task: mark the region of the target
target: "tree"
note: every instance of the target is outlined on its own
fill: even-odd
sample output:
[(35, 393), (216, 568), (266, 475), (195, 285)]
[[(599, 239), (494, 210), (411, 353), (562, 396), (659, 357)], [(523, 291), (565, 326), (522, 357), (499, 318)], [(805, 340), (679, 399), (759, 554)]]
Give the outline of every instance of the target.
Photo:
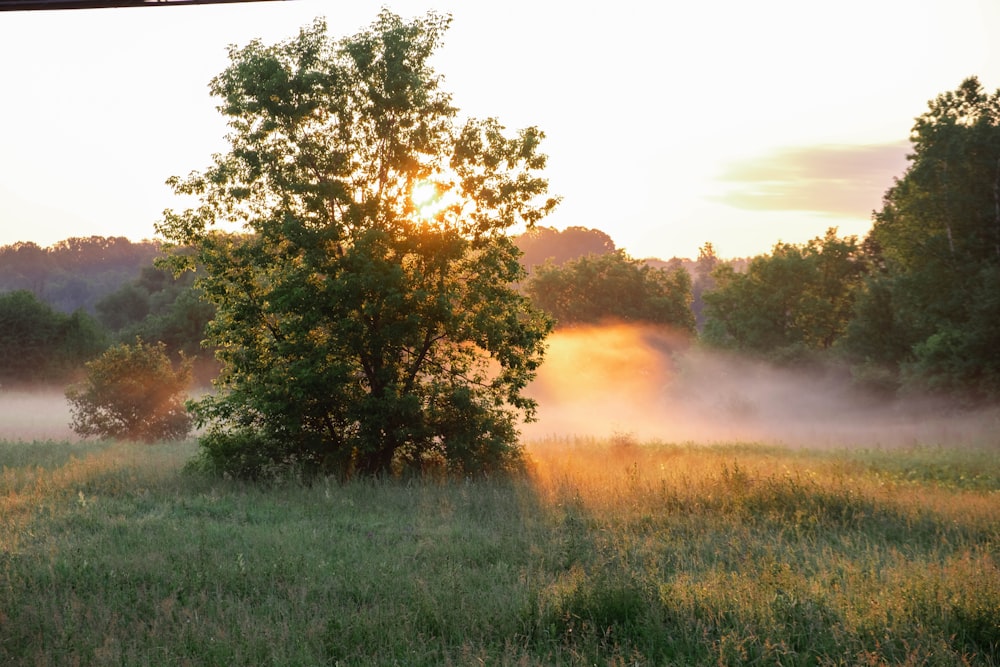
[(699, 248), (699, 254), (693, 268), (692, 293), (692, 310), (695, 316), (697, 326), (699, 330), (703, 329), (705, 323), (704, 304), (704, 294), (713, 290), (715, 286), (713, 274), (716, 268), (721, 262), (720, 258), (716, 255), (713, 243), (707, 242)]
[(73, 431), (84, 437), (95, 436), (148, 442), (182, 439), (190, 432), (191, 420), (182, 401), (191, 380), (190, 365), (184, 362), (177, 370), (172, 366), (163, 344), (151, 345), (140, 340), (133, 345), (123, 344), (111, 347), (100, 356), (86, 365), (87, 375), (84, 381), (69, 388), (66, 395), (71, 404)]
[(707, 313), (703, 339), (710, 344), (778, 359), (793, 360), (817, 351), (829, 350), (843, 336), (852, 315), (855, 295), (866, 267), (860, 257), (860, 248), (855, 237), (838, 238), (835, 229), (830, 229), (823, 238), (816, 238), (803, 245), (780, 243), (775, 245), (770, 255), (762, 255), (751, 260), (745, 273), (738, 273), (730, 265), (720, 265), (712, 272), (716, 287), (703, 295)]
[(164, 342), (172, 356), (181, 353), (191, 358), (210, 354), (202, 346), (207, 324), (214, 315), (214, 307), (202, 298), (201, 291), (193, 286), (195, 275), (189, 272), (174, 276), (170, 270), (149, 266), (143, 269), (138, 279), (124, 285), (117, 291), (106, 296), (96, 304), (97, 312), (103, 323), (123, 341), (138, 339)]
[(28, 291), (20, 290), (0, 296), (0, 382), (7, 383), (46, 379), (48, 363), (57, 347), (61, 320), (60, 315), (38, 300)]
[[(1000, 290), (1000, 91), (988, 95), (974, 76), (962, 82), (958, 89), (938, 96), (912, 126), (910, 166), (886, 193), (864, 247), (873, 272), (859, 301), (859, 309), (845, 344), (861, 364), (895, 369), (910, 388), (960, 392), (979, 398), (1000, 396), (1000, 359), (994, 351), (1000, 347), (1000, 303), (996, 296)], [(878, 346), (873, 339), (886, 341)]]
[(94, 318), (82, 310), (78, 310), (62, 320), (60, 330), (60, 343), (55, 359), (63, 368), (74, 373), (80, 369), (87, 360), (93, 359), (105, 350), (109, 344), (106, 332)]
[(0, 383), (7, 384), (43, 383), (64, 380), (73, 371), (106, 347), (105, 336), (93, 319), (81, 310), (69, 315), (57, 312), (25, 289), (0, 295)]
[(521, 261), (530, 274), (537, 267), (549, 261), (557, 265), (589, 255), (600, 255), (615, 252), (616, 248), (612, 239), (605, 233), (599, 230), (576, 226), (572, 226), (560, 231), (550, 227), (538, 226), (516, 237), (515, 242), (523, 254)]
[(118, 290), (104, 297), (96, 303), (95, 308), (98, 316), (102, 324), (112, 331), (118, 331), (130, 324), (141, 322), (149, 313), (150, 305), (149, 292), (132, 281), (123, 286)]
[(538, 149), (544, 134), (532, 127), (509, 136), (496, 119), (457, 121), (457, 112), (428, 63), (451, 19), (433, 13), (408, 22), (384, 10), (369, 28), (344, 40), (331, 39), (322, 20), (300, 31), (299, 36), (270, 47), (257, 41), (230, 51), (231, 65), (210, 83), (230, 126), (230, 149), (204, 172), (171, 181), (177, 192), (200, 197), (198, 208), (168, 213), (157, 229), (169, 242), (195, 250), (174, 256), (176, 269), (198, 266), (205, 272), (197, 283), (217, 311), (207, 333), (223, 365), (216, 393), (195, 405), (196, 417), (210, 428), (201, 442), (204, 464), (236, 475), (253, 476), (270, 466), (290, 462), (314, 472), (376, 475), (442, 458), (455, 468), (470, 472), (501, 468), (520, 454), (515, 420), (533, 418), (535, 403), (521, 393), (540, 365), (550, 321), (510, 286), (524, 276), (517, 249), (505, 231), (517, 224), (532, 226), (557, 204), (545, 195), (548, 183), (537, 175), (547, 161)]
[(691, 278), (682, 267), (671, 271), (656, 269), (630, 258), (622, 250), (606, 254), (585, 256), (558, 266), (550, 262), (538, 267), (526, 286), (526, 292), (535, 304), (555, 318), (559, 326), (597, 323), (612, 320), (670, 325), (675, 330), (693, 333), (695, 323), (691, 305)]

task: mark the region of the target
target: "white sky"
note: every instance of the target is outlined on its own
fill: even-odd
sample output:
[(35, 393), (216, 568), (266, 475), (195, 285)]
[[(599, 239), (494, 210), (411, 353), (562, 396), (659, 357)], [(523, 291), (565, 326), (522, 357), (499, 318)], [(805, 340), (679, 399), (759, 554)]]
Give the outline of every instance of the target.
[(1000, 4), (994, 0), (843, 0), (834, 4), (785, 0), (648, 1), (557, 3), (550, 0), (458, 1), (288, 0), (211, 6), (0, 13), (0, 245), (24, 240), (46, 245), (71, 236), (122, 235), (137, 240), (154, 236), (153, 225), (165, 208), (178, 204), (164, 182), (167, 177), (207, 167), (212, 153), (225, 150), (223, 123), (206, 83), (226, 66), (226, 47), (259, 37), (270, 43), (289, 37), (317, 16), (326, 15), (333, 36), (351, 35), (370, 23), (383, 5), (407, 18), (433, 9), (452, 13), (455, 20), (435, 63), (464, 115), (496, 116), (511, 129), (535, 124), (545, 131), (551, 191), (565, 198), (557, 211), (542, 223), (560, 228), (576, 225), (601, 229), (635, 257), (697, 256), (698, 246), (710, 240), (722, 256), (746, 256), (768, 251), (776, 241), (803, 242), (833, 226), (863, 236), (887, 186), (905, 169), (906, 140), (914, 117), (925, 111), (927, 101), (975, 74), (990, 91), (1000, 86), (1000, 23)]

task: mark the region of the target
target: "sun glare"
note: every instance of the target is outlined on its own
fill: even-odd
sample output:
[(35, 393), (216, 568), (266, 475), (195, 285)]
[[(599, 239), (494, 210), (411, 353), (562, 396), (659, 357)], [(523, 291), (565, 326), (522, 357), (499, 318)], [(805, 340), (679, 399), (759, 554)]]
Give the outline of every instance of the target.
[(440, 213), (453, 205), (459, 200), (451, 189), (437, 181), (427, 180), (421, 180), (414, 184), (411, 190), (411, 200), (416, 212), (416, 217), (422, 220), (433, 220)]

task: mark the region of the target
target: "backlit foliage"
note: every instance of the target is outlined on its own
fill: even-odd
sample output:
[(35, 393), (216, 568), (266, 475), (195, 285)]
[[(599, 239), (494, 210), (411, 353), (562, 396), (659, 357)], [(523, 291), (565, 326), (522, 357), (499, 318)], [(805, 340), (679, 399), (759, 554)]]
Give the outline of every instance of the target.
[(87, 375), (84, 381), (68, 389), (66, 393), (73, 415), (71, 426), (76, 433), (85, 437), (94, 436), (147, 442), (182, 439), (190, 432), (191, 420), (184, 405), (184, 398), (191, 381), (190, 365), (186, 363), (176, 370), (172, 365), (163, 343), (155, 345), (138, 341), (133, 345), (124, 344), (115, 346), (87, 365)]
[[(518, 251), (505, 231), (517, 224), (533, 225), (557, 203), (544, 197), (548, 183), (536, 175), (545, 165), (540, 131), (531, 127), (511, 135), (494, 119), (456, 121), (457, 111), (428, 63), (451, 19), (432, 13), (408, 23), (385, 10), (369, 28), (345, 40), (330, 39), (321, 20), (276, 47), (256, 42), (230, 51), (231, 65), (210, 84), (231, 127), (230, 147), (207, 171), (171, 181), (177, 192), (201, 198), (199, 208), (167, 214), (158, 230), (174, 244), (196, 248), (195, 256), (174, 256), (178, 269), (198, 263), (206, 272), (198, 284), (218, 311), (208, 333), (224, 366), (216, 395), (199, 402), (195, 413), (211, 427), (202, 443), (208, 467), (243, 476), (257, 476), (268, 466), (292, 463), (320, 472), (379, 474), (441, 460), (464, 472), (502, 468), (517, 456), (516, 418), (531, 418), (536, 405), (521, 394), (541, 360), (549, 320), (509, 286), (523, 277)], [(429, 214), (412, 197), (415, 184), (434, 182), (444, 204)]]

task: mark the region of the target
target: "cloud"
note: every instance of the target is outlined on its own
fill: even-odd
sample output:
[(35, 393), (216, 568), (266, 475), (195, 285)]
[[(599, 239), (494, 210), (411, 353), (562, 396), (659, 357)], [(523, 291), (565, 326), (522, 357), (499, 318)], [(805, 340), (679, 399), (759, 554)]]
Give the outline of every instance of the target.
[(884, 193), (893, 183), (893, 178), (902, 175), (907, 166), (906, 154), (911, 150), (908, 141), (874, 145), (826, 145), (779, 149), (761, 158), (733, 163), (717, 179), (732, 187), (716, 200), (733, 207), (748, 210), (805, 211), (837, 217), (867, 218), (873, 209), (879, 208)]

